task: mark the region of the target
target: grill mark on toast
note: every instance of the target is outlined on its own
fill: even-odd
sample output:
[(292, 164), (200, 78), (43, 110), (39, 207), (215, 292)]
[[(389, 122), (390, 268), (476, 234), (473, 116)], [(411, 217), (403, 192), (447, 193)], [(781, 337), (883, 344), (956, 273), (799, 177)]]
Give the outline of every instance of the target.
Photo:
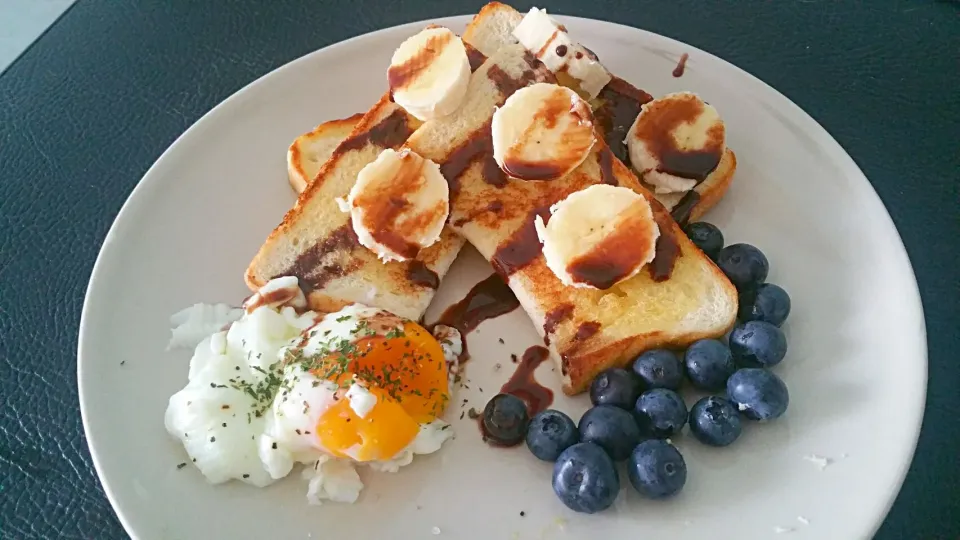
[(520, 228), (516, 231), (504, 242), (499, 245), (491, 258), (491, 262), (496, 272), (505, 278), (526, 267), (542, 254), (542, 247), (533, 222), (537, 216), (541, 217), (546, 225), (549, 220), (550, 214), (549, 206), (542, 206), (530, 211)]
[(433, 289), (438, 289), (440, 281), (439, 276), (424, 263), (419, 260), (412, 260), (407, 264), (406, 277), (411, 283)]
[(350, 224), (348, 223), (337, 228), (321, 241), (317, 243), (299, 255), (290, 267), (270, 278), (291, 275), (297, 277), (306, 295), (310, 290), (323, 288), (326, 283), (332, 279), (342, 277), (359, 268), (363, 263), (359, 260), (354, 260), (344, 266), (340, 260), (331, 260), (337, 252), (344, 252), (348, 255), (360, 244)]
[(558, 306), (547, 313), (544, 319), (543, 327), (544, 333), (544, 341), (546, 345), (550, 345), (550, 337), (555, 331), (558, 325), (572, 316), (574, 308), (573, 304), (565, 303)]
[(368, 144), (374, 144), (383, 148), (392, 148), (403, 144), (413, 132), (414, 128), (410, 124), (410, 119), (408, 115), (402, 108), (398, 108), (367, 131), (345, 139), (338, 147), (335, 152), (341, 154), (354, 150), (360, 150)]
[(680, 199), (672, 210), (671, 215), (676, 222), (683, 228), (689, 221), (693, 209), (700, 200), (700, 194), (695, 189), (691, 189)]

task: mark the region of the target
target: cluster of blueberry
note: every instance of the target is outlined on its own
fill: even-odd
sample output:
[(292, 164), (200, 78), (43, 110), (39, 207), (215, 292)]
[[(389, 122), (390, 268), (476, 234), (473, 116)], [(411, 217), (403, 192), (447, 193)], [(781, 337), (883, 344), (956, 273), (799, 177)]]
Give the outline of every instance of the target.
[[(655, 499), (669, 497), (683, 489), (688, 471), (681, 453), (667, 440), (689, 423), (692, 435), (702, 443), (715, 447), (731, 445), (741, 434), (741, 416), (754, 420), (772, 420), (784, 414), (790, 398), (783, 380), (766, 369), (782, 362), (787, 350), (786, 339), (780, 327), (790, 312), (790, 298), (782, 288), (765, 282), (770, 264), (759, 249), (745, 243), (723, 247), (723, 236), (715, 226), (703, 222), (687, 225), (686, 234), (712, 259), (740, 291), (739, 322), (727, 340), (702, 339), (692, 344), (681, 357), (667, 349), (650, 350), (637, 357), (629, 370), (617, 368), (602, 372), (590, 386), (591, 407), (576, 424), (568, 415), (556, 410), (545, 410), (530, 419), (525, 404), (513, 395), (501, 394), (489, 401), (481, 421), (488, 438), (509, 445), (523, 441), (538, 459), (554, 462), (553, 489), (562, 502), (576, 512), (595, 513), (611, 506), (620, 490), (620, 478), (615, 463), (625, 461), (629, 483), (642, 495)], [(684, 400), (677, 392), (686, 378), (694, 388), (707, 392), (727, 391), (725, 396), (711, 395), (698, 400), (689, 411)]]

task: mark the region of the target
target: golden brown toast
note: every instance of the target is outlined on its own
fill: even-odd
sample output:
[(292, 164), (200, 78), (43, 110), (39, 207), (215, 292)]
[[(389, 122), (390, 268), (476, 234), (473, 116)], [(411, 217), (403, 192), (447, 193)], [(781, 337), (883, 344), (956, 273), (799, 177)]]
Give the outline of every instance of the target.
[(441, 278), (450, 267), (464, 241), (450, 230), (444, 231), (439, 242), (420, 252), (414, 261), (382, 263), (374, 253), (359, 245), (348, 216), (338, 208), (334, 198), (347, 196), (360, 170), (375, 159), (383, 149), (399, 147), (420, 124), (385, 95), (362, 118), (347, 138), (339, 144), (280, 224), (269, 236), (252, 261), (246, 273), (246, 282), (251, 289), (258, 288), (274, 277), (289, 275), (298, 276), (312, 309), (329, 313), (356, 302), (383, 308), (413, 320), (419, 319), (431, 300)]
[(317, 175), (322, 167), (329, 159), (338, 145), (349, 136), (356, 126), (363, 119), (364, 113), (359, 113), (346, 118), (324, 122), (311, 131), (296, 138), (289, 148), (287, 154), (288, 176), (289, 183), (296, 193), (302, 192), (306, 187)]
[[(454, 115), (427, 123), (411, 136), (405, 146), (439, 163), (451, 187), (451, 225), (478, 249), (507, 281), (550, 348), (551, 354), (561, 367), (566, 393), (582, 392), (597, 373), (609, 367), (623, 365), (640, 352), (658, 346), (684, 346), (700, 338), (721, 336), (734, 324), (737, 308), (737, 290), (711, 261), (689, 241), (665, 209), (601, 140), (586, 161), (567, 177), (547, 182), (527, 182), (506, 177), (492, 158), (489, 124), (494, 109), (516, 90), (535, 81), (551, 81), (555, 77), (518, 44), (503, 45), (471, 78), (467, 103)], [(601, 182), (613, 183), (632, 189), (650, 199), (661, 233), (655, 260), (642, 273), (605, 291), (565, 287), (546, 266), (533, 223), (536, 215), (549, 219), (549, 207), (576, 190)]]
[[(629, 165), (629, 159), (624, 141), (626, 133), (639, 113), (642, 105), (653, 99), (651, 95), (635, 87), (626, 81), (615, 76), (592, 103), (597, 121), (605, 141), (621, 161)], [(653, 194), (674, 216), (675, 220), (682, 224), (699, 219), (722, 198), (732, 181), (736, 166), (736, 158), (733, 152), (727, 149), (717, 168), (688, 194)], [(506, 45), (518, 43), (511, 33), (525, 16), (507, 4), (492, 2), (485, 5), (469, 24), (462, 38), (483, 54), (489, 55)], [(651, 193), (651, 187), (644, 183)]]
[[(413, 261), (382, 263), (373, 252), (359, 245), (348, 215), (340, 210), (334, 199), (347, 196), (362, 168), (376, 159), (384, 149), (399, 147), (422, 123), (392, 101), (388, 91), (356, 124), (348, 137), (338, 144), (311, 182), (301, 191), (293, 208), (287, 212), (281, 223), (268, 237), (248, 267), (245, 278), (248, 287), (255, 290), (274, 277), (289, 275), (297, 276), (306, 295), (310, 308), (322, 312), (331, 312), (353, 303), (361, 303), (381, 308), (416, 321), (423, 315), (442, 279), (464, 243), (464, 239), (446, 227), (437, 243), (421, 251)], [(467, 51), (472, 71), (485, 61), (484, 56), (468, 46)]]

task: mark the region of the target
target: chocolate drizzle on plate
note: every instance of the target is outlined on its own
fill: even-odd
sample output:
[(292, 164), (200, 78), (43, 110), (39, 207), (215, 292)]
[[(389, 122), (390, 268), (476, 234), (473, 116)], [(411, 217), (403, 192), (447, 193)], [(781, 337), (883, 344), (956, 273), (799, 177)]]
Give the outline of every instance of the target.
[(531, 346), (524, 353), (514, 373), (501, 389), (501, 393), (511, 394), (522, 400), (526, 404), (530, 417), (548, 408), (553, 403), (553, 391), (539, 384), (534, 377), (534, 372), (543, 362), (549, 358), (549, 351), (543, 346)]
[(672, 72), (673, 77), (677, 78), (682, 77), (685, 71), (686, 64), (689, 57), (689, 53), (683, 53), (680, 58), (676, 66)]
[(496, 274), (492, 274), (471, 288), (464, 298), (447, 308), (434, 325), (444, 325), (456, 328), (461, 334), (463, 342), (463, 353), (461, 357), (461, 363), (469, 358), (466, 346), (466, 339), (467, 335), (485, 321), (501, 316), (518, 308), (520, 304), (513, 292), (501, 277)]

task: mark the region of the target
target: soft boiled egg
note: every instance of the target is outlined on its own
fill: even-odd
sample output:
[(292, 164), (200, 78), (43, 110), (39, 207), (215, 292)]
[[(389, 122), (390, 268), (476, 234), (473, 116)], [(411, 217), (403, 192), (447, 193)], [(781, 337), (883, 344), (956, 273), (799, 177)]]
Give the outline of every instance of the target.
[(433, 335), (418, 324), (379, 309), (357, 305), (323, 316), (286, 306), (264, 305), (245, 313), (225, 331), (215, 333), (198, 344), (191, 362), (188, 385), (170, 399), (166, 415), (166, 430), (181, 441), (193, 461), (212, 484), (234, 479), (262, 487), (289, 474), (296, 464), (305, 463), (304, 475), (309, 481), (308, 499), (314, 504), (323, 499), (354, 502), (363, 486), (353, 467), (365, 464), (378, 471), (395, 472), (412, 461), (414, 455), (434, 453), (453, 433), (440, 417), (450, 398), (447, 364), (454, 361)]
[(322, 451), (335, 457), (364, 462), (390, 460), (407, 448), (419, 434), (421, 426), (435, 421), (442, 413), (450, 397), (445, 357), (438, 341), (419, 325), (378, 309), (361, 306), (352, 306), (325, 317), (314, 326), (306, 330), (299, 344), (288, 351), (281, 389), (274, 401), (272, 422), (268, 420), (270, 436), (298, 451), (309, 449)]

